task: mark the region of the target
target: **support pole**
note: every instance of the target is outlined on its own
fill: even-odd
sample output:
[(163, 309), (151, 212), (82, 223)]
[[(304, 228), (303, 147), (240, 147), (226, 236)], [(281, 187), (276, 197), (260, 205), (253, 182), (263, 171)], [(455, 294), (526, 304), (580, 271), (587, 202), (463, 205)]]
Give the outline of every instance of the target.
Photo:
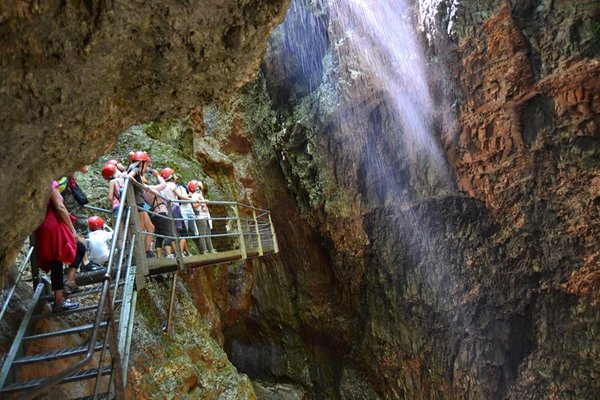
[(246, 259), (247, 255), (244, 237), (244, 233), (243, 233), (237, 202), (234, 206), (234, 211), (237, 223), (238, 230), (240, 243), (240, 250), (242, 255), (242, 259)]
[(127, 206), (132, 208), (131, 216), (131, 220), (134, 226), (133, 232), (139, 232), (139, 234), (135, 235), (136, 245), (134, 251), (136, 262), (136, 286), (138, 290), (140, 290), (145, 287), (145, 276), (148, 275), (148, 265), (145, 250), (145, 236), (141, 230), (141, 226), (135, 198), (133, 185), (136, 183), (130, 181), (131, 185), (124, 185), (128, 189), (126, 194)]
[(274, 229), (273, 222), (272, 224), (271, 215), (269, 211), (268, 215), (269, 223), (272, 236), (273, 240), (273, 251), (274, 253), (278, 253), (279, 252), (277, 239), (276, 236)]
[(255, 229), (257, 240), (258, 250), (259, 256), (263, 256), (263, 251), (262, 242), (260, 234), (259, 227), (256, 214), (256, 211), (253, 207), (253, 216)]
[(168, 315), (167, 317), (166, 334), (171, 337), (173, 336), (173, 324), (172, 319), (173, 321), (174, 304), (178, 271), (173, 274), (171, 290)]

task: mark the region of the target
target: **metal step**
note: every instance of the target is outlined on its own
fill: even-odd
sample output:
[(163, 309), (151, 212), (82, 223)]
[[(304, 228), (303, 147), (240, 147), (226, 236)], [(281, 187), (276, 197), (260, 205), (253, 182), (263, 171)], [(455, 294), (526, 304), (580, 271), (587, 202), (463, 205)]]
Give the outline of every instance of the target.
[[(51, 332), (41, 333), (23, 337), (22, 341), (26, 342), (34, 340), (45, 339), (58, 336), (67, 335), (84, 332), (93, 329), (94, 325), (93, 323), (88, 323), (90, 324), (86, 324), (61, 330)], [(105, 321), (100, 324), (100, 327), (107, 327), (107, 321)]]
[[(88, 352), (88, 345), (81, 346), (42, 353), (34, 354), (22, 357), (14, 361), (12, 365), (23, 365), (54, 360), (62, 358), (66, 358), (84, 354)], [(97, 343), (93, 351), (98, 351), (102, 349), (104, 343), (98, 342)]]
[[(57, 317), (61, 317), (72, 314), (80, 313), (97, 310), (98, 304), (97, 303), (86, 306), (80, 307), (75, 309), (52, 313), (37, 314), (32, 316), (32, 320), (48, 319)], [(116, 310), (121, 303), (122, 305), (122, 299), (115, 301), (115, 308)]]
[[(7, 393), (27, 390), (35, 388), (43, 384), (49, 378), (40, 378), (32, 380), (14, 383), (6, 386), (0, 390), (0, 393)], [(81, 370), (65, 378), (61, 383), (68, 383), (95, 378), (99, 372), (98, 368), (92, 368), (94, 369)], [(113, 367), (107, 366), (102, 368), (101, 375), (109, 375)]]
[(62, 311), (54, 313), (55, 312), (41, 314), (37, 314), (32, 317), (32, 320), (48, 319), (57, 317), (61, 317), (72, 314), (81, 313), (94, 310), (97, 310), (98, 304), (94, 304), (87, 306), (79, 307), (75, 309)]
[[(102, 288), (102, 284), (94, 284), (94, 286), (86, 287), (81, 291), (70, 295), (67, 298), (81, 297), (100, 293)], [(54, 299), (54, 295), (50, 295), (46, 296), (41, 296), (41, 300), (52, 302)], [(115, 285), (111, 283), (110, 287), (110, 291), (113, 292)], [(119, 286), (124, 286), (124, 281), (123, 279), (119, 282)]]

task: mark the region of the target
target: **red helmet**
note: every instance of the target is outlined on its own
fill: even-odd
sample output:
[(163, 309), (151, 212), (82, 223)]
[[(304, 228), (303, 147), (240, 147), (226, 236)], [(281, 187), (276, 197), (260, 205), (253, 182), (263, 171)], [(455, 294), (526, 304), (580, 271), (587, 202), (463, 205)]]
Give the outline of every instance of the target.
[(107, 161), (106, 161), (105, 165), (117, 165), (118, 163), (118, 161), (114, 159), (112, 159)]
[(137, 151), (132, 155), (131, 160), (133, 162), (143, 161), (147, 162), (150, 160), (147, 153), (143, 151)]
[(197, 180), (192, 180), (187, 185), (190, 192), (193, 193), (195, 192), (198, 187), (201, 191), (201, 183)]
[(166, 180), (173, 178), (174, 170), (171, 168), (167, 168), (169, 167), (162, 169), (161, 174), (162, 177)]
[(88, 224), (89, 228), (91, 231), (95, 231), (102, 228), (104, 226), (104, 222), (102, 218), (97, 216), (92, 216), (88, 218)]
[(113, 178), (117, 170), (116, 166), (113, 164), (107, 164), (102, 168), (101, 172), (104, 179), (109, 180)]

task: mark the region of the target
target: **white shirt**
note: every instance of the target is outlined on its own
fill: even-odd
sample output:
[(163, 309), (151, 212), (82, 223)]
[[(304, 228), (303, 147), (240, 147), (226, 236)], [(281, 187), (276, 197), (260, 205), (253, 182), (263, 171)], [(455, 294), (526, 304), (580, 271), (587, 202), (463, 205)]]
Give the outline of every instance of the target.
[(177, 196), (175, 195), (174, 190), (177, 186), (173, 181), (169, 181), (171, 182), (167, 182), (166, 186), (160, 193), (162, 196), (170, 200), (177, 200)]
[(100, 265), (104, 264), (108, 261), (109, 253), (109, 249), (108, 244), (112, 238), (113, 234), (114, 233), (102, 230), (97, 230), (89, 233), (88, 237), (86, 240), (88, 251), (88, 256), (90, 260)]

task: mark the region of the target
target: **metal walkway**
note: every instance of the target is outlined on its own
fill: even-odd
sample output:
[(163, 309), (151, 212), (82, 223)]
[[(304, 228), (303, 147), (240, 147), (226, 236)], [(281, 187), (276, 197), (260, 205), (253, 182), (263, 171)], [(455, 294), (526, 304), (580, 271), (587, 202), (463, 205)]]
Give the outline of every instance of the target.
[[(135, 180), (127, 179), (124, 186), (121, 206), (115, 222), (109, 260), (105, 268), (94, 272), (78, 274), (76, 281), (84, 290), (73, 295), (81, 302), (80, 308), (52, 314), (50, 304), (53, 298), (48, 276), (38, 273), (33, 248), (29, 250), (12, 289), (3, 294), (4, 302), (0, 316), (0, 321), (5, 315), (17, 286), (28, 280), (34, 284), (34, 291), (10, 348), (3, 358), (0, 373), (0, 399), (32, 399), (45, 394), (45, 398), (65, 397), (63, 393), (77, 393), (76, 399), (126, 399), (127, 371), (138, 290), (144, 289), (147, 276), (168, 274), (172, 278), (166, 334), (171, 334), (173, 326), (175, 287), (178, 274), (188, 272), (195, 268), (254, 258), (278, 252), (278, 244), (268, 211), (234, 202), (210, 202), (213, 228), (210, 235), (200, 235), (192, 229), (191, 234), (180, 237), (176, 228), (172, 237), (141, 231), (134, 193)], [(175, 258), (146, 258), (145, 239), (148, 235), (172, 239), (177, 245), (184, 239), (199, 245), (199, 240), (211, 240), (216, 252), (184, 256), (178, 245), (173, 246)], [(174, 228), (184, 218), (174, 218), (170, 200), (163, 199), (168, 206), (167, 218)], [(71, 386), (60, 392), (56, 392), (55, 385)], [(102, 212), (109, 211), (91, 207)]]

